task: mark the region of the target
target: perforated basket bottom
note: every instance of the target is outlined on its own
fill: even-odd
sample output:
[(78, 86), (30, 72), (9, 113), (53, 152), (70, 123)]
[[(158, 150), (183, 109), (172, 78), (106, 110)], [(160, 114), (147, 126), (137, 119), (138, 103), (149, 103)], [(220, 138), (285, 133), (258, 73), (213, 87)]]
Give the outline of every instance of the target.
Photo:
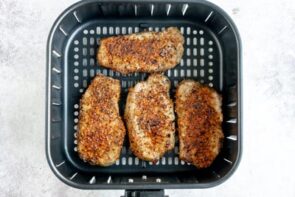
[(117, 21), (108, 20), (108, 24), (102, 21), (92, 21), (84, 25), (73, 33), (68, 42), (66, 47), (65, 66), (69, 77), (65, 81), (65, 97), (68, 110), (66, 114), (67, 122), (65, 135), (66, 139), (65, 148), (66, 154), (72, 164), (81, 170), (88, 172), (122, 172), (126, 173), (139, 172), (162, 172), (191, 171), (196, 169), (189, 164), (179, 160), (178, 155), (178, 141), (176, 136), (176, 145), (174, 150), (166, 154), (155, 164), (149, 162), (141, 161), (133, 155), (128, 147), (128, 139), (125, 140), (120, 159), (112, 166), (105, 168), (90, 165), (80, 160), (76, 151), (76, 145), (77, 141), (75, 139), (77, 127), (79, 111), (79, 100), (95, 75), (100, 73), (120, 80), (122, 88), (120, 106), (120, 112), (123, 114), (128, 88), (133, 86), (138, 82), (146, 79), (147, 74), (143, 73), (137, 73), (128, 75), (124, 75), (102, 67), (97, 65), (96, 56), (97, 49), (101, 38), (110, 36), (133, 33), (143, 31), (160, 31), (170, 26), (175, 26), (180, 29), (185, 38), (185, 50), (180, 64), (164, 73), (171, 81), (172, 86), (171, 91), (171, 97), (174, 98), (175, 88), (179, 82), (185, 79), (193, 79), (215, 88), (216, 90), (221, 91), (222, 85), (222, 73), (221, 50), (218, 41), (212, 32), (205, 27), (184, 21), (171, 21), (163, 23), (155, 20), (139, 22), (138, 20), (134, 21)]

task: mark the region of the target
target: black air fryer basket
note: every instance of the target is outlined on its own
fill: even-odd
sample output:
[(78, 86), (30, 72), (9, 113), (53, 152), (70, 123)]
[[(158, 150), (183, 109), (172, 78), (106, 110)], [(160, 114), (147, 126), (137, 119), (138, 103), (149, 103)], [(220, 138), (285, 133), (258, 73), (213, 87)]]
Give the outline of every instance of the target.
[[(47, 158), (51, 168), (57, 177), (70, 186), (83, 189), (112, 189), (145, 190), (145, 195), (163, 194), (162, 188), (201, 188), (212, 187), (225, 181), (234, 171), (239, 163), (241, 151), (241, 44), (238, 32), (232, 21), (224, 11), (211, 3), (201, 0), (183, 1), (179, 0), (165, 1), (151, 1), (128, 0), (124, 2), (117, 0), (83, 0), (66, 9), (58, 18), (52, 28), (49, 36), (47, 50), (47, 89), (46, 148)], [(79, 109), (79, 99), (95, 75), (99, 73), (121, 80), (122, 92), (120, 110), (123, 111), (128, 88), (132, 86), (139, 81), (146, 79), (147, 75), (143, 73), (124, 75), (102, 67), (96, 62), (96, 54), (100, 39), (105, 37), (144, 31), (160, 31), (170, 26), (175, 26), (179, 28), (185, 37), (185, 51), (180, 64), (164, 73), (172, 82), (171, 96), (174, 97), (175, 87), (182, 79), (193, 79), (215, 88), (223, 97), (223, 112), (224, 116), (223, 131), (225, 136), (223, 149), (210, 168), (199, 170), (189, 164), (179, 160), (177, 142), (174, 150), (168, 153), (156, 164), (140, 160), (131, 153), (128, 147), (128, 140), (125, 140), (120, 159), (113, 166), (107, 167), (92, 166), (79, 159), (76, 149), (76, 142), (75, 138), (77, 126)], [(126, 195), (138, 195), (135, 193), (126, 192)]]

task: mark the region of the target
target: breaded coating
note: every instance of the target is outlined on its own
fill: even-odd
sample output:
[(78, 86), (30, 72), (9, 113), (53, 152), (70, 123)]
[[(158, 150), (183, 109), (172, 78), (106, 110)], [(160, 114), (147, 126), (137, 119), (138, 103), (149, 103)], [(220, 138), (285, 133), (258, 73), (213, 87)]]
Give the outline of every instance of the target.
[(132, 151), (139, 159), (156, 162), (164, 155), (164, 153), (174, 148), (175, 140), (175, 122), (174, 124), (175, 117), (174, 113), (173, 102), (169, 97), (170, 82), (168, 78), (160, 74), (153, 74), (145, 81), (137, 83), (134, 87), (129, 89), (125, 111), (125, 118), (127, 126), (130, 145)]
[(118, 104), (120, 97), (120, 81), (101, 75), (97, 75), (85, 92), (80, 101), (80, 108), (77, 137), (78, 145), (78, 151), (80, 158), (94, 165), (107, 166), (112, 165), (119, 158), (124, 139), (126, 132), (124, 124), (119, 114), (119, 108)]
[(100, 65), (125, 74), (137, 72), (144, 72), (151, 73), (164, 71), (175, 67), (180, 61), (183, 54), (184, 48), (183, 49), (184, 40), (183, 36), (179, 30), (175, 27), (170, 27), (161, 32), (146, 32), (127, 35), (109, 37), (101, 40), (99, 49), (97, 54), (97, 58)]
[(180, 149), (179, 156), (181, 160), (191, 163), (198, 168), (206, 168), (210, 166), (219, 153), (222, 146), (222, 142), (224, 137), (222, 130), (222, 125), (223, 117), (221, 109), (222, 101), (221, 103), (221, 98), (215, 90), (192, 80), (183, 80), (178, 86), (176, 92), (176, 108)]

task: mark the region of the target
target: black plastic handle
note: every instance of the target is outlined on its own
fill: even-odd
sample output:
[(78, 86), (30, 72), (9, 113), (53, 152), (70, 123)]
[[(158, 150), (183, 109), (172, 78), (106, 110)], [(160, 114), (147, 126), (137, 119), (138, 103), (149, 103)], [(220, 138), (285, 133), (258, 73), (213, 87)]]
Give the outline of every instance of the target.
[(169, 196), (165, 196), (164, 191), (165, 190), (126, 190), (124, 196), (120, 196), (123, 197), (167, 197)]

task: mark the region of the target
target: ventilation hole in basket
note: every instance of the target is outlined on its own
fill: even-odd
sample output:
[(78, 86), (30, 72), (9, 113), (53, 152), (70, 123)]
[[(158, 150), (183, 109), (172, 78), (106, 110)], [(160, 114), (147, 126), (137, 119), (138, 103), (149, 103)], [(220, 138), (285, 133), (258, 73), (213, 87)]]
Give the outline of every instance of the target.
[(182, 66), (184, 66), (184, 60), (182, 58), (180, 64)]
[(74, 83), (74, 87), (77, 87), (75, 88), (79, 87), (79, 84), (78, 83)]
[(109, 70), (109, 76), (111, 76), (111, 78), (114, 74), (115, 73), (111, 70)]
[(96, 44), (99, 45), (100, 45), (100, 38), (97, 38), (96, 40)]
[(126, 34), (126, 27), (122, 27), (122, 34)]
[(174, 86), (176, 87), (178, 83), (178, 81), (176, 80), (174, 80)]
[(79, 107), (78, 103), (77, 105), (76, 103), (74, 106), (75, 109), (78, 109)]
[(195, 36), (197, 34), (197, 30), (193, 30), (192, 34), (193, 33)]
[(161, 162), (162, 165), (165, 165), (166, 163), (166, 158), (164, 157), (162, 157)]
[(139, 27), (135, 27), (134, 30), (135, 33), (139, 32)]
[(83, 66), (87, 66), (87, 59), (85, 58), (83, 58), (82, 63)]
[(83, 87), (86, 88), (87, 86), (87, 80), (83, 80)]
[(200, 48), (200, 56), (204, 56), (204, 48)]
[(153, 162), (150, 162), (147, 164), (152, 165), (153, 165)]
[(211, 87), (213, 87), (213, 83), (210, 82), (209, 85)]
[(83, 93), (84, 89), (82, 88), (78, 91), (81, 93)]
[(74, 49), (74, 52), (78, 52), (79, 50), (78, 46), (77, 48), (76, 46)]
[(159, 27), (155, 27), (155, 31), (158, 32), (159, 32), (160, 28)]
[(115, 29), (115, 34), (120, 34), (120, 29), (121, 28), (117, 27)]
[(202, 80), (201, 78), (200, 83), (202, 83), (203, 85), (204, 82), (203, 78)]
[(126, 165), (126, 158), (124, 157), (121, 158), (122, 165)]
[(95, 45), (95, 40), (92, 36), (89, 40), (89, 44), (91, 45)]
[(87, 77), (88, 74), (87, 69), (83, 69), (83, 77)]
[(74, 147), (74, 151), (77, 152), (77, 147)]
[[(74, 125), (73, 129), (74, 127), (74, 130), (77, 130), (77, 125)], [(75, 134), (77, 133), (74, 133), (74, 137), (76, 138)]]
[(189, 45), (190, 45), (190, 40), (189, 36), (186, 40), (186, 44)]
[(209, 52), (213, 52), (213, 48), (211, 47), (209, 48), (208, 49)]
[(200, 72), (200, 76), (203, 77), (204, 77), (204, 69), (201, 69)]
[(200, 58), (200, 66), (204, 66), (205, 65), (203, 57), (201, 60)]
[(200, 39), (200, 45), (204, 45), (204, 38), (202, 36)]
[[(77, 138), (77, 132), (74, 132), (74, 138)], [(76, 125), (75, 124), (75, 126), (76, 126)]]
[(166, 14), (168, 17), (171, 9), (171, 4), (166, 4)]
[(136, 157), (134, 160), (135, 165), (139, 165), (139, 159)]
[(78, 66), (79, 64), (78, 60), (77, 62), (76, 60), (74, 63), (74, 66)]
[(78, 73), (80, 71), (78, 69), (74, 69), (74, 73)]
[(197, 38), (193, 38), (193, 45), (197, 45)]
[(193, 66), (197, 66), (197, 59), (193, 59)]
[(203, 29), (202, 31), (201, 29), (199, 32), (200, 35), (203, 35), (204, 33)]
[(172, 165), (172, 157), (169, 157), (168, 160), (168, 165)]
[(132, 32), (132, 27), (128, 27), (128, 33), (131, 34)]
[(209, 66), (213, 66), (213, 62), (211, 61), (207, 64), (209, 64)]
[(209, 55), (208, 57), (209, 59), (213, 59), (213, 55)]
[(181, 27), (180, 30), (183, 35), (184, 33), (184, 27)]
[(117, 162), (115, 163), (116, 165), (120, 165), (120, 160), (119, 159), (115, 161)]
[(105, 35), (107, 34), (107, 27), (103, 27), (102, 30), (102, 34)]
[(78, 39), (77, 41), (76, 39), (74, 42), (75, 45), (78, 45), (79, 43)]
[(85, 29), (83, 32), (83, 34), (87, 35), (88, 34), (88, 30)]
[(208, 78), (211, 82), (213, 80), (213, 76), (208, 76)]
[(83, 48), (82, 51), (83, 56), (86, 56), (87, 54), (87, 48)]
[(191, 59), (187, 59), (186, 63), (188, 67), (191, 66)]
[(126, 81), (124, 81), (122, 80), (121, 84), (122, 88), (126, 88)]
[(180, 158), (176, 157), (174, 159), (174, 164), (177, 165), (179, 164), (179, 159)]
[(188, 4), (183, 4), (182, 9), (182, 15), (184, 16), (189, 6)]
[(191, 70), (188, 69), (186, 72), (187, 72), (187, 77), (190, 77), (191, 75)]
[(78, 116), (79, 112), (77, 111), (75, 111), (74, 114), (76, 116)]
[(193, 77), (197, 77), (197, 70), (195, 70), (197, 69), (193, 70)]
[(190, 56), (191, 55), (191, 51), (190, 48), (187, 48), (186, 53), (187, 56)]
[(193, 51), (193, 55), (196, 56), (197, 56), (198, 52), (197, 48), (194, 48)]
[(213, 69), (209, 68), (211, 69), (208, 69), (208, 71), (210, 74), (213, 73)]
[(191, 33), (191, 28), (189, 27), (187, 27), (186, 31), (187, 35), (190, 35)]
[(77, 55), (76, 53), (74, 56), (75, 59), (78, 59), (79, 57), (78, 53)]
[(180, 70), (180, 77), (184, 77), (184, 70), (182, 70), (184, 69)]
[(89, 62), (90, 66), (94, 66), (95, 65), (95, 61), (92, 57), (90, 60), (90, 64)]
[(78, 123), (78, 118), (75, 118), (74, 121), (74, 123)]
[(74, 80), (78, 80), (79, 78), (79, 76), (74, 76)]
[(83, 37), (82, 41), (83, 45), (87, 45), (87, 38), (85, 37)]
[(149, 27), (148, 30), (149, 31), (153, 31), (153, 27)]
[(105, 69), (103, 69), (103, 75), (107, 75), (107, 70)]
[(94, 69), (91, 69), (90, 72), (90, 77), (92, 77), (96, 74), (95, 73)]
[(101, 27), (97, 27), (96, 30), (97, 35), (100, 35), (101, 33)]
[(213, 41), (210, 40), (208, 43), (209, 45), (213, 45)]
[(171, 70), (168, 70), (167, 74), (169, 78), (171, 75)]
[(185, 162), (181, 160), (180, 164), (181, 162), (181, 165), (185, 165)]
[(77, 140), (74, 140), (74, 144), (77, 144)]
[(94, 48), (90, 48), (89, 51), (90, 56), (93, 56), (95, 52)]
[(114, 28), (113, 27), (109, 27), (109, 33), (111, 36), (114, 32)]
[(178, 75), (178, 70), (174, 70), (174, 77), (177, 77)]
[(161, 27), (161, 31), (164, 31), (165, 29), (165, 27)]
[(133, 163), (133, 159), (134, 158), (130, 157), (128, 159), (128, 165), (132, 165)]

